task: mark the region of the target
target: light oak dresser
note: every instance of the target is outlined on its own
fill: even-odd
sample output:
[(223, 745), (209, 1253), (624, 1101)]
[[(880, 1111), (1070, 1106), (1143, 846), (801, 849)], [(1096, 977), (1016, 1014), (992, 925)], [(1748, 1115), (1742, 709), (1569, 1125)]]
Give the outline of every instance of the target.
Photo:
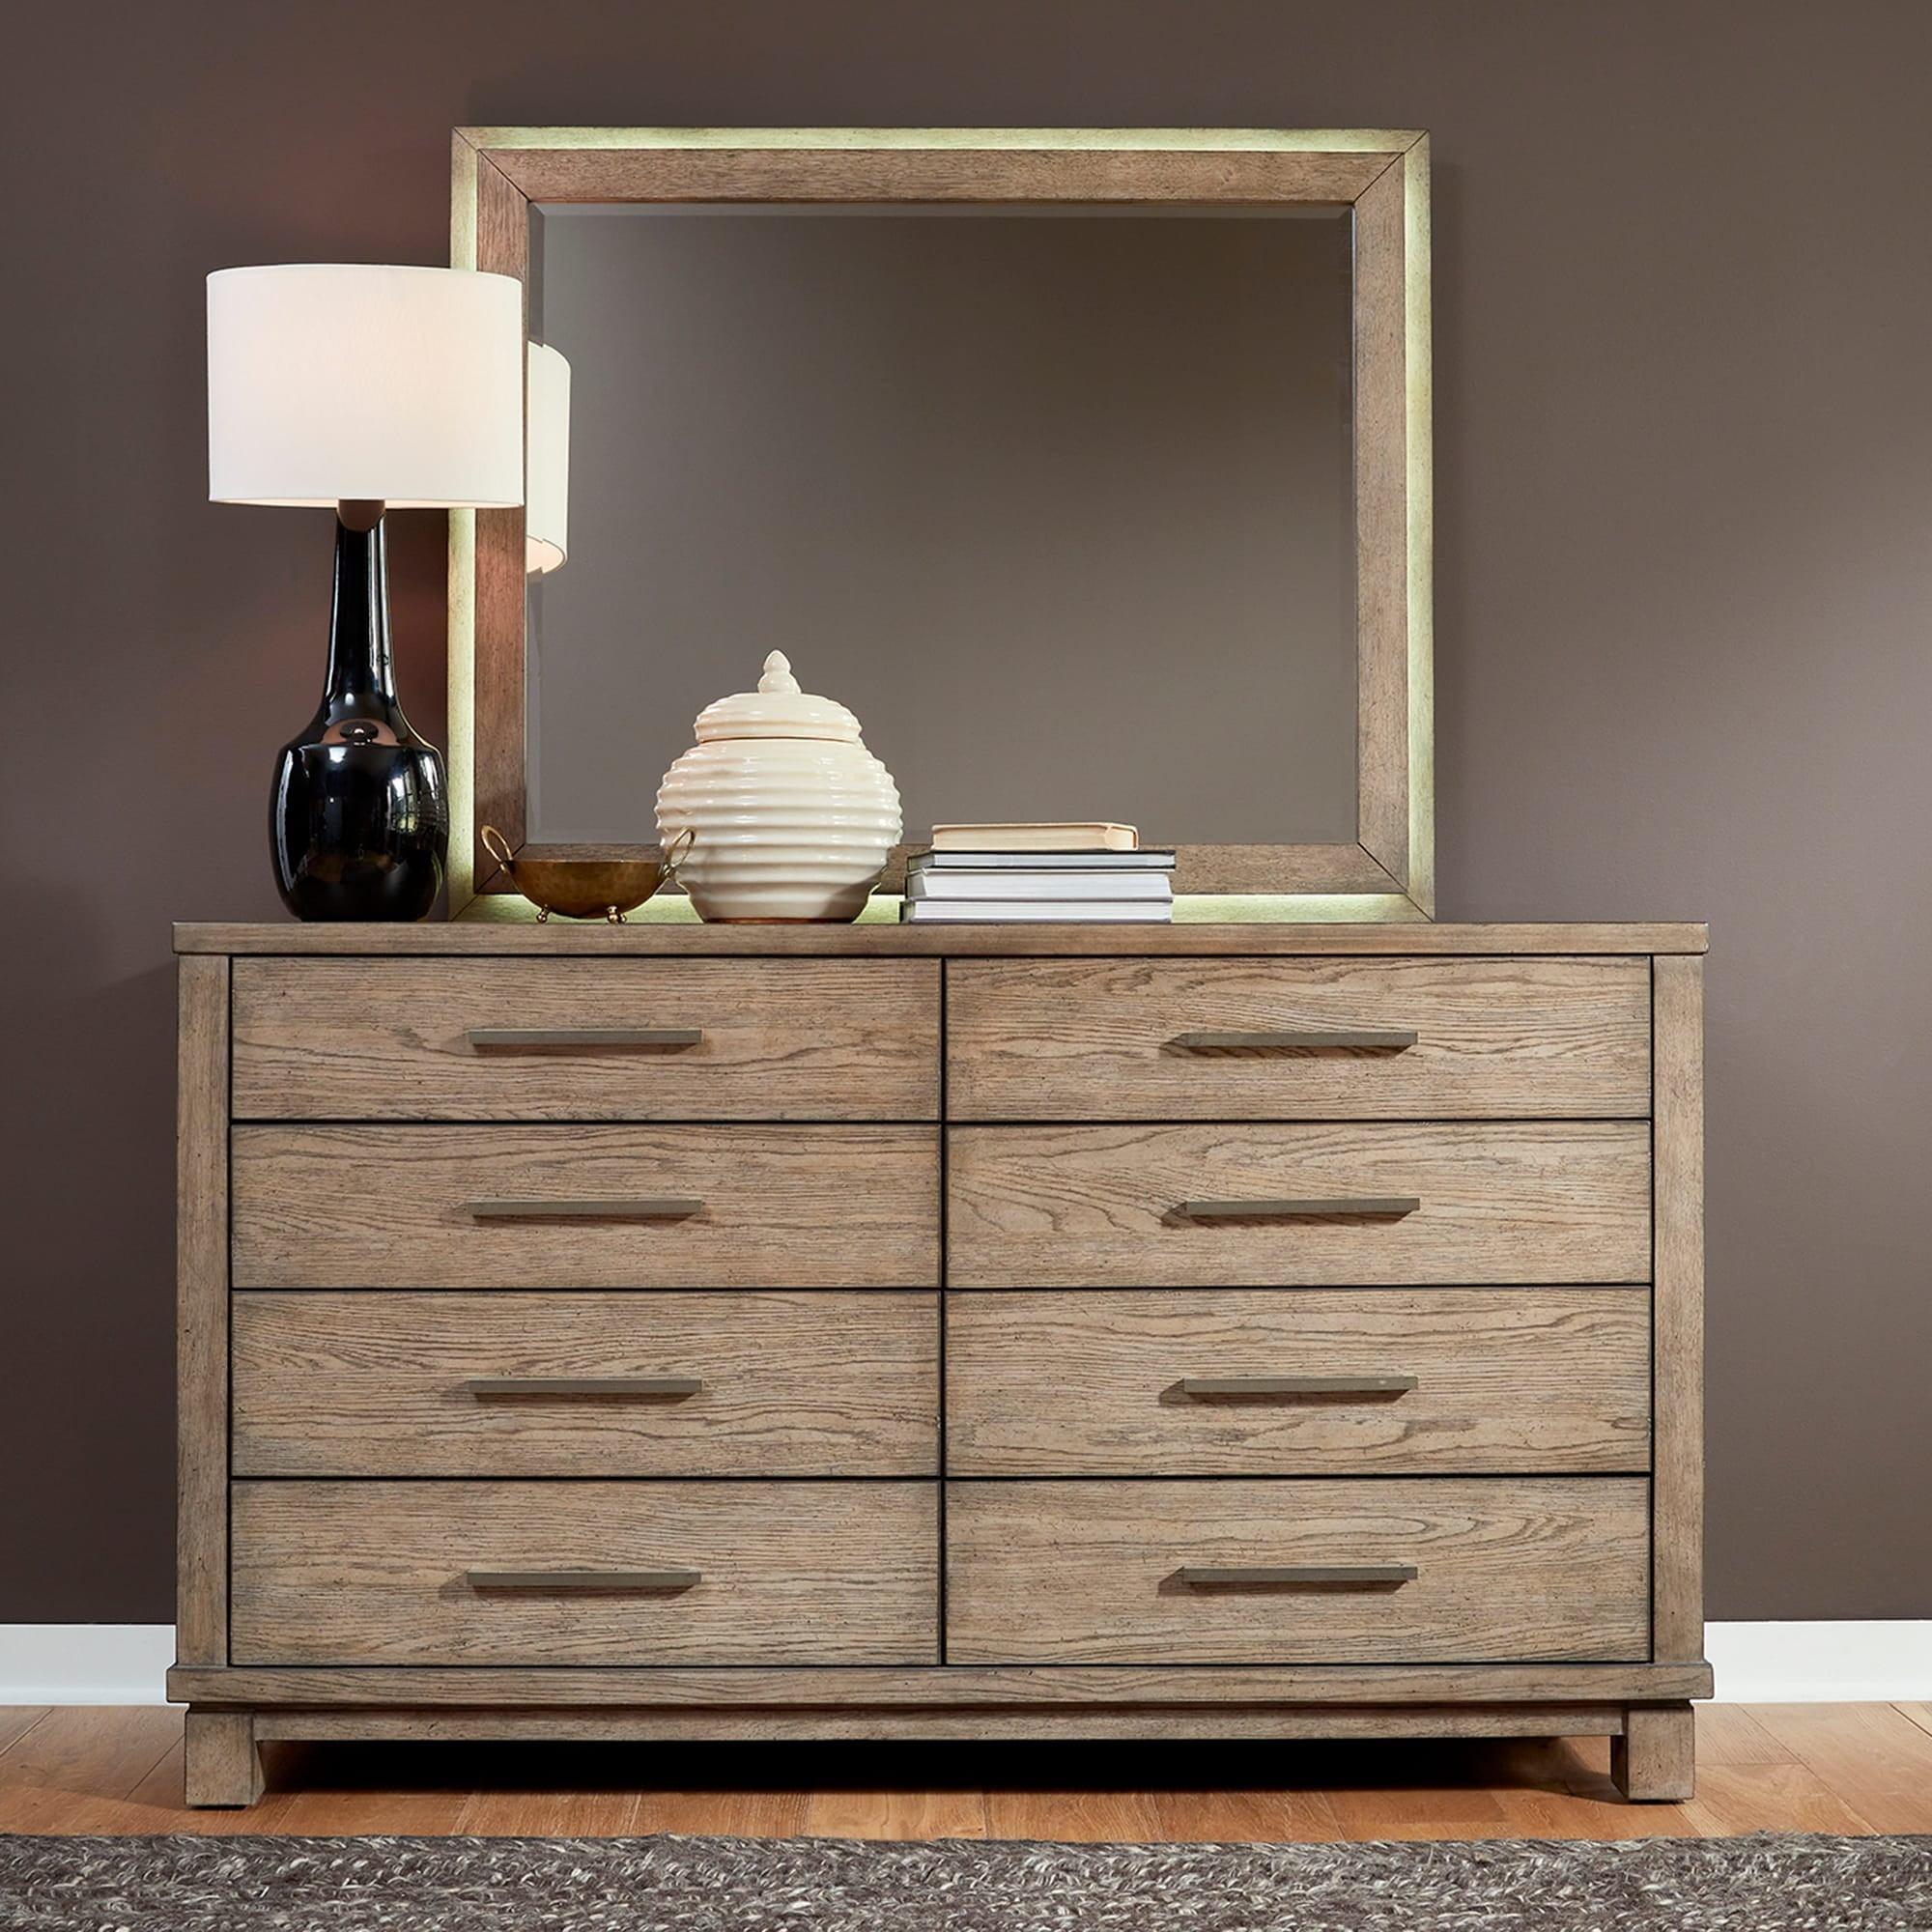
[(1689, 1794), (1691, 1699), (1709, 1693), (1700, 1607), (1701, 926), (1179, 925), (1169, 928), (545, 926), (482, 920), (440, 926), (180, 926), (180, 1604), (173, 1696), (186, 1702), (189, 1802), (242, 1805), (260, 1793), (259, 1741), (277, 1738), (1187, 1738), (1601, 1734), (1631, 1798)]

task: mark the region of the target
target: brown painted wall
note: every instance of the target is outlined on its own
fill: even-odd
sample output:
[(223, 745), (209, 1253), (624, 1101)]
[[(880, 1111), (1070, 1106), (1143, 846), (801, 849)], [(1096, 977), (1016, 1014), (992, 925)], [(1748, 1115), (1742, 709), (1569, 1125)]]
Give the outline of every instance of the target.
[[(1932, 1335), (1924, 1166), (1932, 1132), (1932, 271), (1922, 120), (1932, 13), (1920, 0), (1181, 0), (656, 1), (651, 6), (418, 0), (267, 7), (254, 0), (39, 4), (8, 31), (4, 664), (5, 1280), (0, 1298), (0, 1621), (163, 1619), (170, 1610), (170, 918), (274, 916), (262, 821), (269, 757), (311, 708), (320, 664), (327, 531), (323, 518), (205, 504), (201, 276), (214, 266), (289, 259), (444, 260), (447, 128), (465, 122), (1426, 126), (1435, 136), (1440, 846), (1444, 917), (1709, 917), (1716, 932), (1711, 976), (1710, 1611), (1721, 1618), (1932, 1614), (1932, 1540), (1907, 1531), (1932, 1482), (1924, 1384)], [(440, 528), (423, 514), (399, 519), (393, 562), (406, 694), (421, 725), (440, 729)]]

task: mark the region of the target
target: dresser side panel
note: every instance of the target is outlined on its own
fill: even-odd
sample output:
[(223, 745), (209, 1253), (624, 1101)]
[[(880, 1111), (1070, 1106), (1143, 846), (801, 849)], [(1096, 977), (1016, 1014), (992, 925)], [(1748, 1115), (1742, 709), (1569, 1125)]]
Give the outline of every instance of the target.
[(178, 1281), (177, 1656), (184, 1664), (221, 1664), (227, 1662), (228, 1587), (227, 1549), (229, 1173), (228, 1168), (230, 963), (223, 955), (189, 955), (178, 961), (177, 1265)]
[(1654, 1321), (1653, 1657), (1660, 1661), (1697, 1660), (1703, 1653), (1702, 1563), (1703, 1414), (1703, 962), (1699, 956), (1669, 956), (1654, 960)]

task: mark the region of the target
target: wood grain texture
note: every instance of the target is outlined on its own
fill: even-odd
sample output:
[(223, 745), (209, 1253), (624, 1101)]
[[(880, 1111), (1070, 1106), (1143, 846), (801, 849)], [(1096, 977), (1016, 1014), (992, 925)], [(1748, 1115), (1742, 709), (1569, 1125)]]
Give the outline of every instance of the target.
[(262, 1796), (264, 1785), (263, 1767), (252, 1718), (244, 1713), (189, 1710), (185, 1719), (184, 1801), (188, 1806), (236, 1807), (251, 1805)]
[(57, 1708), (45, 1714), (0, 1752), (0, 1829), (14, 1833), (143, 1830), (140, 1814), (127, 1804), (128, 1796), (173, 1749), (180, 1736), (181, 1715), (156, 1706), (121, 1709), (98, 1706)]
[(1107, 1844), (1140, 1844), (1159, 1837), (1160, 1827), (1154, 1793), (1126, 1790), (1069, 1790), (1062, 1789), (989, 1790), (985, 1795), (988, 1834), (996, 1838), (1038, 1842)]
[(1129, 1705), (1626, 1703), (1709, 1696), (1712, 1676), (1708, 1663), (1662, 1665), (1634, 1662), (1362, 1665), (975, 1667), (953, 1662), (942, 1668), (573, 1668), (563, 1665), (526, 1668), (178, 1667), (167, 1677), (170, 1697), (214, 1706), (334, 1708), (383, 1705), (527, 1707), (844, 1706)]
[[(495, 825), (515, 851), (526, 838), (525, 603), (527, 586), (524, 508), (475, 510), (470, 547), (473, 575), (469, 603), (470, 637), (459, 639), (452, 615), (450, 681), (466, 680), (472, 696), (470, 823), (452, 827), (452, 838), (469, 838), (471, 874), (478, 886), (487, 882), (498, 867), (475, 836), (483, 824)], [(527, 335), (528, 199), (487, 156), (478, 156), (473, 170), (475, 269), (511, 276), (525, 286), (526, 331)], [(457, 651), (467, 644), (469, 655), (460, 659)]]
[[(1633, 1283), (1647, 1280), (1650, 1264), (1649, 1133), (1643, 1123), (1584, 1122), (1561, 1124), (1272, 1124), (1082, 1127), (963, 1127), (948, 1129), (948, 1281), (963, 1288)], [(1419, 1198), (1421, 1208), (1399, 1218), (1195, 1223), (1175, 1212), (1183, 1201), (1280, 1198)]]
[(983, 1838), (986, 1834), (986, 1803), (981, 1793), (946, 1790), (907, 1791), (885, 1789), (868, 1791), (841, 1790), (810, 1793), (799, 1825), (804, 1833), (819, 1836), (902, 1840), (928, 1838)]
[(1653, 1618), (1654, 1654), (1661, 1659), (1695, 1659), (1703, 1653), (1702, 1558), (1703, 1435), (1703, 965), (1700, 959), (1655, 960), (1656, 1109), (1654, 1121), (1656, 1392), (1654, 1526), (1656, 1568)]
[(1932, 1734), (1917, 1725), (1903, 1709), (1876, 1703), (1853, 1705), (1791, 1704), (1757, 1707), (1754, 1713), (1764, 1731), (1825, 1780), (1868, 1826), (1877, 1832), (1924, 1832), (1928, 1797), (1932, 1797)]
[(1613, 1739), (1611, 1747), (1611, 1777), (1626, 1799), (1634, 1802), (1684, 1802), (1694, 1796), (1694, 1722), (1688, 1701), (1631, 1708), (1626, 1714), (1624, 1734)]
[[(1111, 932), (1099, 966), (1054, 964), (1054, 944), (952, 966), (952, 1019), (971, 1026), (962, 980), (1025, 980), (1038, 1037), (1056, 1039), (1083, 1005), (1104, 1049), (1145, 983), (1173, 972), (1219, 996), (1236, 977), (1321, 986), (1288, 1009), (1216, 1008), (1174, 1031), (1402, 1028), (1402, 1017), (1321, 1005), (1338, 983), (1448, 985), (1465, 1059), (1536, 1062), (1528, 1083), (1594, 1059), (1588, 988), (1616, 987), (1624, 1079), (1656, 1007), (1657, 1176), (1645, 1119), (1194, 1121), (953, 1128), (953, 1200), (951, 1235), (961, 1257), (1002, 1247), (1000, 1293), (952, 1294), (952, 1473), (1033, 1477), (952, 1485), (954, 1619), (982, 1609), (1044, 1651), (939, 1649), (934, 1420), (937, 1245), (937, 1136), (933, 1126), (590, 1122), (245, 1124), (233, 1130), (237, 1469), (273, 1532), (237, 1540), (235, 1636), (266, 1643), (246, 1669), (185, 1658), (170, 1683), (206, 1714), (352, 1737), (372, 1719), (390, 1735), (510, 1735), (764, 1739), (1522, 1734), (1533, 1725), (1607, 1735), (1710, 1689), (1700, 1644), (1652, 1663), (1644, 1453), (1646, 1294), (1646, 1280), (1654, 1197), (1661, 1298), (1673, 1211), (1695, 1208), (1697, 1167), (1665, 1177), (1700, 1076), (1685, 1024), (1694, 955), (1633, 966), (1620, 944), (1500, 961), (1467, 930), (1413, 931), (1410, 954), (1318, 943), (1356, 927), (1265, 934), (1276, 954), (1136, 956)], [(383, 1044), (357, 1043), (352, 1065), (426, 1055), (410, 1108), (438, 1091), (435, 1028), (685, 1025), (650, 1002), (611, 1021), (588, 1006), (452, 1017), (438, 995), (511, 969), (536, 983), (706, 974), (767, 1037), (799, 978), (887, 975), (922, 986), (907, 1005), (933, 1025), (942, 949), (867, 953), (868, 927), (810, 933), (660, 926), (628, 954), (570, 944), (552, 961), (521, 943), (540, 928), (482, 925), (355, 935), (331, 959), (246, 947), (236, 979), (296, 989), (272, 1048), (298, 1086), (300, 1041), (329, 1033), (331, 1008), (396, 1001)], [(1391, 1403), (1163, 1402), (1180, 1378), (1324, 1374), (1415, 1376)], [(694, 1376), (703, 1405), (479, 1403), (457, 1383), (509, 1377)], [(1172, 1226), (1179, 1200), (1388, 1196), (1423, 1201), (1406, 1220)], [(1178, 1569), (1414, 1562), (1417, 1579), (1378, 1591), (1180, 1589)], [(476, 1224), (467, 1202), (672, 1196), (705, 1200), (698, 1221)], [(1022, 1536), (987, 1533), (995, 1581), (980, 1605), (962, 1584), (978, 1506), (1038, 1512), (1100, 1491), (1120, 1493), (1109, 1544), (1085, 1520)], [(682, 1593), (477, 1593), (465, 1572), (692, 1569), (704, 1580)], [(1098, 1625), (1078, 1589), (1127, 1575), (1185, 1507), (1148, 1625)], [(1684, 1330), (1658, 1305), (1658, 1632), (1673, 1615), (1664, 1463)], [(1178, 1237), (1274, 1247), (1241, 1288), (1241, 1244), (1168, 1291), (1160, 1274)], [(752, 1577), (664, 1546), (665, 1499), (687, 1544), (714, 1534), (737, 1558), (810, 1546)], [(1504, 1016), (1526, 981), (1578, 1016), (1512, 1037)], [(891, 1053), (907, 1029), (848, 993), (841, 1006)], [(1213, 1359), (1179, 1363), (1148, 1396), (1147, 1352), (1212, 1345)], [(1368, 1271), (1378, 1238), (1426, 1234), (1381, 1276)], [(1659, 1780), (1641, 1738), (1618, 1757), (1640, 1789)], [(228, 1132), (225, 1074), (200, 1100), (217, 1134)], [(912, 1512), (914, 1534), (889, 1536), (878, 1499)], [(1021, 1107), (1067, 1087), (1049, 1062)], [(1205, 1609), (1220, 1651), (1181, 1642)], [(862, 1515), (827, 1525), (812, 1495)], [(1208, 1481), (1069, 1481), (1112, 1474)], [(902, 1293), (785, 1293), (838, 1285)]]
[[(1647, 960), (1600, 959), (962, 960), (948, 965), (948, 1108), (953, 1120), (1598, 1118), (1645, 1116), (1650, 1103), (1650, 980)], [(1299, 1030), (1410, 1029), (1416, 1041), (1399, 1050), (1184, 1051), (1176, 1041), (1186, 1033)]]
[(1354, 545), (1356, 561), (1358, 833), (1363, 849), (1405, 888), (1409, 868), (1408, 619), (1406, 272), (1403, 173), (1393, 166), (1366, 187), (1355, 203), (1352, 319), (1354, 357)]
[[(1638, 1478), (1591, 1477), (1180, 1483), (949, 1483), (947, 1510), (947, 1657), (962, 1663), (1052, 1663), (1637, 1660), (1648, 1652), (1648, 1485)], [(1184, 1566), (1345, 1565), (1394, 1561), (1416, 1565), (1416, 1580), (1392, 1589), (1200, 1590), (1176, 1586), (1174, 1573)]]
[(1145, 956), (1384, 956), (1672, 954), (1705, 952), (1709, 928), (1696, 923), (1460, 924), (1362, 923), (1311, 915), (1138, 926), (909, 926), (877, 919), (843, 926), (700, 924), (684, 908), (668, 903), (657, 917), (612, 926), (605, 923), (535, 923), (522, 908), (494, 899), (477, 899), (454, 922), (437, 924), (179, 923), (172, 928), (175, 952), (281, 956), (801, 957), (898, 956), (987, 957)]
[[(234, 1473), (242, 1476), (931, 1476), (937, 1469), (938, 1315), (929, 1293), (240, 1293), (234, 1307)], [(475, 1378), (668, 1377), (697, 1378), (697, 1392), (672, 1401), (524, 1396), (480, 1400), (464, 1385)]]
[[(241, 1119), (545, 1120), (912, 1120), (937, 1117), (939, 1080), (939, 966), (930, 960), (613, 960), (598, 963), (503, 958), (453, 960), (245, 959), (235, 968), (234, 1110)], [(697, 1029), (702, 1038), (675, 1049), (481, 1051), (468, 1037), (472, 1029), (575, 1030)]]
[(817, 149), (494, 149), (489, 158), (528, 200), (546, 202), (1145, 202), (1351, 204), (1395, 160), (1395, 153), (1102, 150), (842, 148)]
[(1425, 134), (1407, 146), (1390, 172), (1400, 171), (1403, 187), (1404, 257), (1404, 376), (1406, 479), (1406, 685), (1407, 840), (1403, 883), (1406, 896), (1429, 919), (1435, 913), (1435, 815), (1433, 594), (1434, 571), (1432, 169), (1430, 141)]
[[(1277, 1759), (1266, 1770), (1245, 1777), (1238, 1774), (1190, 1778), (1183, 1789), (1158, 1789), (1150, 1795), (1157, 1826), (1147, 1841), (1280, 1844), (1331, 1841), (1342, 1833), (1325, 1793), (1308, 1788), (1285, 1788), (1293, 1773)], [(1264, 1782), (1271, 1789), (1251, 1788)]]
[[(1311, 895), (1390, 895), (1398, 890), (1396, 880), (1356, 842), (1222, 843), (1213, 844), (1179, 841), (1173, 882), (1177, 895), (1304, 894)], [(1425, 916), (1421, 908), (1408, 906), (1400, 916), (1417, 920)], [(886, 876), (879, 890), (898, 890)]]
[[(937, 1150), (932, 1129), (879, 1126), (255, 1126), (237, 1127), (233, 1139), (234, 1282), (238, 1288), (352, 1287), (403, 1288), (920, 1287), (937, 1282)], [(704, 1207), (689, 1218), (637, 1222), (473, 1220), (466, 1205), (478, 1199), (618, 1199), (656, 1196), (699, 1198)]]
[(1425, 138), (1418, 130), (1378, 128), (1176, 128), (912, 127), (696, 127), (471, 125), (456, 128), (455, 136), (479, 152), (514, 151), (718, 150), (990, 151), (1043, 152), (1073, 151), (1169, 153), (1400, 154)]
[[(1649, 1297), (1635, 1289), (1437, 1291), (1145, 1291), (1077, 1293), (950, 1293), (947, 1321), (947, 1458), (949, 1473), (964, 1476), (1422, 1474), (1640, 1472), (1649, 1466)], [(1387, 1375), (1413, 1375), (1416, 1386), (1404, 1394), (1232, 1401), (1188, 1399), (1176, 1388), (1181, 1378)]]
[(45, 1717), (53, 1707), (26, 1705), (0, 1706), (0, 1759)]
[[(452, 261), (527, 277), (527, 203), (937, 203), (1355, 205), (1357, 408), (1353, 427), (1358, 469), (1363, 748), (1358, 763), (1362, 843), (1193, 846), (1182, 855), (1180, 879), (1189, 889), (1371, 895), (1406, 919), (1433, 914), (1433, 805), (1427, 609), (1429, 594), (1427, 202), (1426, 137), (1408, 131), (732, 129), (457, 129), (452, 182)], [(455, 787), (460, 893), (502, 891), (508, 883), (472, 837), (479, 815), (522, 846), (526, 830), (522, 511), (484, 511), (451, 520), (449, 707), (471, 765)]]
[(1752, 1831), (1861, 1835), (1872, 1829), (1827, 1781), (1803, 1763), (1735, 1765), (1708, 1763), (1700, 1758), (1694, 1764), (1695, 1795), (1690, 1802), (1665, 1812), (1647, 1805), (1636, 1816), (1680, 1819), (1703, 1836), (1719, 1836)]
[(177, 1658), (184, 1663), (217, 1664), (227, 1661), (227, 1520), (229, 1126), (229, 962), (219, 956), (192, 956), (178, 963), (177, 1211)]
[(464, 1803), (454, 1822), (453, 1831), (465, 1836), (517, 1832), (549, 1837), (625, 1836), (633, 1834), (639, 1808), (639, 1794), (635, 1790), (606, 1787), (589, 1789), (547, 1789), (537, 1796), (483, 1790), (472, 1793)]
[[(244, 1482), (235, 1485), (233, 1646), (237, 1660), (252, 1663), (527, 1664), (909, 1662), (936, 1661), (936, 1489), (922, 1483), (407, 1482)], [(647, 1571), (684, 1568), (701, 1572), (701, 1582), (678, 1592), (488, 1591), (466, 1585), (466, 1572)]]
[(615, 1711), (303, 1711), (255, 1719), (256, 1736), (271, 1740), (577, 1741), (659, 1742), (819, 1740), (879, 1741), (1083, 1740), (1263, 1740), (1424, 1737), (1614, 1736), (1624, 1724), (1619, 1707), (1594, 1704), (1474, 1705), (1347, 1708), (1283, 1707), (1208, 1710), (1157, 1706), (1051, 1711), (1035, 1709), (730, 1708)]

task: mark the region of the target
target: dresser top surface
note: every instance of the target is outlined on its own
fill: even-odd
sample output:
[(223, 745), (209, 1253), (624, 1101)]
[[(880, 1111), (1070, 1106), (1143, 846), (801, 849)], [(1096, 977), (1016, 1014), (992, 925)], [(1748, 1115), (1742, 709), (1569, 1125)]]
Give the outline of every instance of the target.
[(1697, 954), (1707, 951), (1708, 927), (1697, 923), (1355, 923), (1310, 917), (1258, 916), (1258, 907), (1281, 901), (1179, 900), (1173, 924), (1059, 923), (905, 925), (896, 921), (896, 900), (876, 900), (858, 923), (702, 924), (681, 899), (651, 906), (626, 923), (550, 922), (539, 925), (523, 900), (476, 900), (454, 922), (414, 924), (181, 922), (172, 930), (177, 953), (383, 956), (743, 956), (863, 957), (1633, 954)]

